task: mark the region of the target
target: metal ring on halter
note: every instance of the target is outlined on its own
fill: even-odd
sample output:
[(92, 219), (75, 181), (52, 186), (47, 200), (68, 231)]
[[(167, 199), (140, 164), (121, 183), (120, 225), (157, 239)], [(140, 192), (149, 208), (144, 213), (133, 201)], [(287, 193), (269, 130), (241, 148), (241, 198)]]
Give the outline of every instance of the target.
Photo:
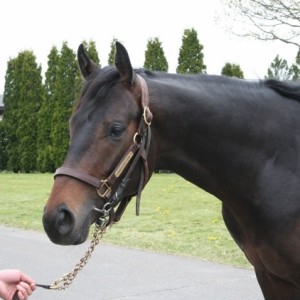
[(142, 137), (140, 133), (138, 132), (136, 132), (133, 137), (133, 142), (137, 144), (140, 144), (142, 140)]
[(152, 118), (152, 114), (148, 106), (145, 106), (143, 112), (144, 122), (148, 125), (150, 126), (151, 124)]
[(104, 216), (102, 217), (107, 217), (112, 208), (112, 206), (109, 207), (110, 203), (106, 203), (103, 207), (104, 208), (100, 209), (96, 207), (95, 207), (92, 209), (102, 214)]

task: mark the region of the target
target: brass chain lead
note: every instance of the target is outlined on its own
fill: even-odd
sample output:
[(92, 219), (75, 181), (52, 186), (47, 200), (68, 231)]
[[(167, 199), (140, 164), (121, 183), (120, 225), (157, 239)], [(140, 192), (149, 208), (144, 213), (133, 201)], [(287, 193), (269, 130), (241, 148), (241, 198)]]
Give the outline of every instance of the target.
[(91, 255), (95, 248), (99, 243), (107, 229), (107, 220), (105, 219), (99, 224), (95, 223), (94, 231), (93, 232), (92, 239), (88, 248), (83, 257), (81, 258), (79, 263), (75, 265), (74, 269), (70, 272), (64, 275), (60, 278), (56, 280), (51, 284), (49, 288), (53, 290), (64, 290), (69, 287), (77, 275), (79, 271), (83, 269), (83, 268), (91, 257)]

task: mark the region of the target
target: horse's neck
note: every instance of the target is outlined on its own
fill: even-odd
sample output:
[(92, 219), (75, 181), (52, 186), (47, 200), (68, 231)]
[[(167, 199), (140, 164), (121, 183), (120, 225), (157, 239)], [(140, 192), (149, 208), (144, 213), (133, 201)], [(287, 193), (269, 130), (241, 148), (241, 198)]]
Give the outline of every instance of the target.
[[(201, 86), (193, 87), (181, 84), (175, 87), (167, 86), (161, 88), (161, 101), (153, 102), (153, 109), (154, 119), (153, 126), (157, 147), (157, 163), (156, 168), (172, 170), (195, 184), (216, 195), (220, 195), (223, 185), (230, 189), (230, 185), (235, 183), (236, 178), (244, 176), (240, 171), (247, 172), (247, 180), (251, 180), (251, 175), (255, 173), (255, 165), (258, 161), (251, 161), (251, 154), (247, 160), (243, 160), (242, 155), (248, 155), (247, 151), (251, 151), (251, 136), (249, 136), (249, 117), (243, 115), (244, 108), (242, 102), (238, 108), (234, 98), (226, 97), (221, 98), (222, 91), (209, 91), (207, 86)], [(240, 187), (243, 188), (243, 181), (241, 180)], [(246, 149), (241, 148), (246, 145)]]

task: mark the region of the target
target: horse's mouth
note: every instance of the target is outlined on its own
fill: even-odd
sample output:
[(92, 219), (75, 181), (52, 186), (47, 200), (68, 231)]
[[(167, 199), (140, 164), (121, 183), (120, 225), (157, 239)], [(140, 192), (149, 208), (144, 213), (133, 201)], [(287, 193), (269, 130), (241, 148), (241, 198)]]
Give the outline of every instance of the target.
[(74, 240), (72, 244), (73, 245), (78, 245), (84, 243), (87, 239), (89, 234), (89, 230), (84, 231), (86, 232), (80, 232), (77, 236), (76, 235)]
[(46, 232), (50, 240), (55, 244), (67, 246), (70, 245), (78, 245), (83, 243), (87, 240), (89, 233), (89, 226), (87, 226), (83, 229), (82, 227), (79, 231), (75, 231), (75, 230), (67, 235), (63, 235), (59, 234), (56, 232), (49, 231), (45, 229)]

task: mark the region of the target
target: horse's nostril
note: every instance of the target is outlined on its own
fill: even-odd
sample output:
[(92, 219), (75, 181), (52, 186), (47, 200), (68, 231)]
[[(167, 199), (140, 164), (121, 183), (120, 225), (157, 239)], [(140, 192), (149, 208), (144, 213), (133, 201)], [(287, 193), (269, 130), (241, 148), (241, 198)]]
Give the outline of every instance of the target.
[(61, 235), (65, 235), (71, 232), (74, 226), (74, 217), (72, 213), (70, 212), (66, 206), (62, 206), (58, 209), (58, 213), (57, 218), (55, 224), (55, 226), (57, 230)]

